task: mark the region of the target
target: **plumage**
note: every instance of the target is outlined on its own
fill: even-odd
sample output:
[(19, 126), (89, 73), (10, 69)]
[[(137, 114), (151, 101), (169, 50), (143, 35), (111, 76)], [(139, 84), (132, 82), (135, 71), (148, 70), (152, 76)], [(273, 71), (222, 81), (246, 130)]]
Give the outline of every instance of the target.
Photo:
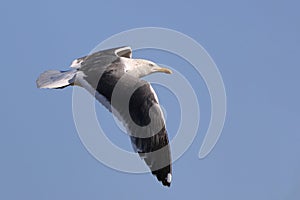
[(132, 52), (130, 47), (120, 47), (97, 52), (87, 56), (74, 60), (71, 65), (72, 69), (68, 71), (47, 71), (40, 75), (37, 81), (38, 88), (63, 88), (70, 85), (75, 85), (80, 86), (88, 90), (101, 103), (108, 109), (116, 115), (126, 128), (131, 140), (132, 146), (149, 167), (152, 172), (163, 185), (170, 186), (172, 177), (171, 156), (168, 138), (162, 111), (159, 104), (157, 96), (151, 85), (140, 78), (152, 73), (157, 72), (172, 73), (168, 69), (162, 68), (150, 61), (139, 59), (131, 59)]

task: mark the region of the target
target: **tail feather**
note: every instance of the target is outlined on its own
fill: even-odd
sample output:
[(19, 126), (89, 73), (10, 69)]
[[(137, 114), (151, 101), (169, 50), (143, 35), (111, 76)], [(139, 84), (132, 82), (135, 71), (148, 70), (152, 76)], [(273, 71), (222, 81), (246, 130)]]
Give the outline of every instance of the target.
[(47, 71), (46, 71), (39, 76), (36, 82), (38, 88), (45, 88), (58, 89), (66, 87), (74, 84), (76, 73), (77, 70), (60, 71), (58, 70), (49, 70)]

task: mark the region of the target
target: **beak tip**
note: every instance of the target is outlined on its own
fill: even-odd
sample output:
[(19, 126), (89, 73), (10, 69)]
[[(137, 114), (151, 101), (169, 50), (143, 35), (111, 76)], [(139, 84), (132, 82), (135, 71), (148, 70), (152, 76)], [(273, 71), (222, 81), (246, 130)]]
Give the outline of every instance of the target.
[(167, 74), (172, 74), (173, 73), (172, 70), (171, 70), (167, 68), (163, 68), (162, 67), (161, 72), (163, 72)]

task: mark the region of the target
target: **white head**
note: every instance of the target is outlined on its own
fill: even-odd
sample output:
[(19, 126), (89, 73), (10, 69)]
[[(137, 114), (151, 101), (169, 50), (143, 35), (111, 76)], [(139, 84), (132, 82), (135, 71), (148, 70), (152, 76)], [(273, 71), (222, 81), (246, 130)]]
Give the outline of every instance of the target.
[(172, 72), (170, 69), (164, 68), (159, 66), (153, 62), (148, 60), (140, 59), (126, 59), (125, 64), (126, 66), (125, 71), (126, 73), (136, 77), (140, 78), (153, 73), (157, 72), (161, 72), (169, 74), (173, 73)]

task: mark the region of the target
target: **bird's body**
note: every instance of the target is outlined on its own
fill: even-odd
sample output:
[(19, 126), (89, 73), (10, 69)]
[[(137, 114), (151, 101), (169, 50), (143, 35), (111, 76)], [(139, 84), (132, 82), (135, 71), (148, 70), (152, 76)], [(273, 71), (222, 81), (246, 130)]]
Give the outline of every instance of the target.
[(134, 149), (145, 161), (153, 173), (163, 185), (170, 186), (172, 176), (171, 165), (171, 157), (168, 137), (166, 131), (164, 118), (155, 92), (149, 83), (139, 78), (155, 72), (171, 73), (171, 71), (165, 68), (161, 68), (151, 61), (131, 58), (132, 52), (130, 47), (121, 47), (97, 52), (87, 56), (74, 60), (71, 65), (72, 69), (68, 71), (60, 71), (52, 70), (44, 72), (37, 80), (37, 86), (40, 88), (63, 88), (72, 85), (81, 86), (90, 92), (100, 102), (109, 110), (114, 113), (126, 128), (131, 140)]

